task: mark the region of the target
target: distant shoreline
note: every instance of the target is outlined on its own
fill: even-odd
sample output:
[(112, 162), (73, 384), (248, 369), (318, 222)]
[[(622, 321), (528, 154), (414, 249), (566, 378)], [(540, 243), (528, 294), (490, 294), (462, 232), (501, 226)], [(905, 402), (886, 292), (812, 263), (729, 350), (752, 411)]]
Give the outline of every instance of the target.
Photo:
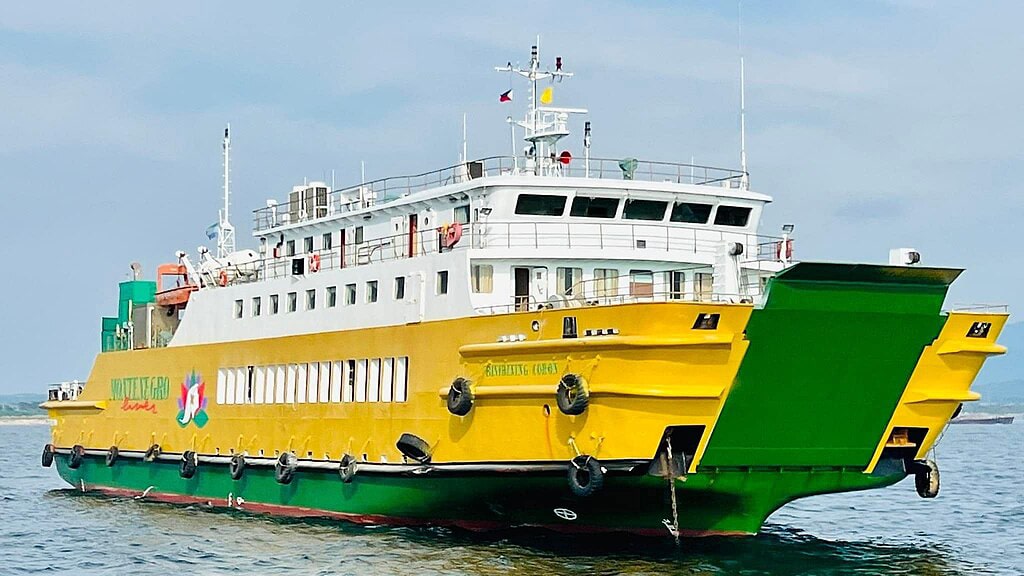
[(0, 418), (0, 426), (35, 425), (52, 425), (52, 420), (45, 416), (4, 416)]

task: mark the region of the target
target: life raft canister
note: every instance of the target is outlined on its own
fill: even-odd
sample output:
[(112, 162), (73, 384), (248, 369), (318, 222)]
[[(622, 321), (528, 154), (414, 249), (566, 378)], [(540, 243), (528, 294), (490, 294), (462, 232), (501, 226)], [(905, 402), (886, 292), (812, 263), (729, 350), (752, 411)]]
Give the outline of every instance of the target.
[(319, 254), (310, 254), (308, 260), (308, 267), (310, 272), (319, 272), (321, 263), (321, 258)]
[(441, 230), (442, 238), (442, 243), (444, 247), (450, 249), (458, 243), (462, 235), (462, 224), (458, 222), (444, 225)]

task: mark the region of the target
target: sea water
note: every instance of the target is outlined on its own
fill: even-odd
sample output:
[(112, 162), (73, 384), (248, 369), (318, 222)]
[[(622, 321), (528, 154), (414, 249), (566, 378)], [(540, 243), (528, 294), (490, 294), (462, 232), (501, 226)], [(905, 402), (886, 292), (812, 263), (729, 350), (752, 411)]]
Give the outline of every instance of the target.
[(0, 575), (45, 573), (104, 574), (176, 574), (184, 576), (212, 574), (529, 574), (533, 576), (556, 574), (898, 574), (934, 576), (952, 574), (1024, 574), (1024, 421), (1019, 417), (1012, 425), (962, 425), (949, 427), (936, 450), (942, 482), (939, 498), (927, 501), (916, 496), (912, 477), (886, 489), (814, 497), (791, 503), (771, 516), (760, 536), (743, 538), (709, 538), (685, 540), (677, 547), (666, 532), (664, 539), (585, 535), (563, 536), (522, 530), (480, 534), (456, 530), (365, 527), (325, 521), (288, 521), (237, 513), (79, 494), (58, 477), (55, 469), (40, 468), (39, 453), (50, 435), (47, 425), (0, 426)]

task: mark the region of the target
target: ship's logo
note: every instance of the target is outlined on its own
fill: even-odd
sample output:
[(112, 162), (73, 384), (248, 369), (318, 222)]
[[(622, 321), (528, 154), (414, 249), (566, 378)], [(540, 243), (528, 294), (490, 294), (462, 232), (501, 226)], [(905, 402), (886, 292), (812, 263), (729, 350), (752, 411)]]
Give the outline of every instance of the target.
[(190, 422), (194, 422), (197, 427), (202, 428), (209, 420), (206, 410), (208, 400), (205, 395), (205, 383), (199, 373), (194, 370), (187, 374), (181, 386), (181, 394), (178, 400), (179, 411), (176, 418), (180, 427), (186, 427)]

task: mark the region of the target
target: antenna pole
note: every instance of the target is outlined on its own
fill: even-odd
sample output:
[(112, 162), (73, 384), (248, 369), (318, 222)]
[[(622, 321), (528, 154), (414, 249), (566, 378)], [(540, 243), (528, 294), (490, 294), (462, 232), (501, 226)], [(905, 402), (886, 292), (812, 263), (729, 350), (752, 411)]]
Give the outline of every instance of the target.
[(222, 143), (223, 153), (223, 206), (218, 224), (218, 258), (223, 258), (235, 251), (235, 231), (229, 220), (230, 196), (230, 124), (226, 124)]
[(467, 132), (467, 113), (464, 112), (463, 116), (462, 153), (462, 162), (464, 163), (468, 162), (468, 155)]
[(742, 38), (742, 7), (741, 0), (738, 0), (738, 39), (740, 58), (740, 163), (742, 172), (740, 184), (742, 189), (749, 189), (749, 177), (747, 167), (747, 160), (745, 142), (745, 85), (744, 62)]

